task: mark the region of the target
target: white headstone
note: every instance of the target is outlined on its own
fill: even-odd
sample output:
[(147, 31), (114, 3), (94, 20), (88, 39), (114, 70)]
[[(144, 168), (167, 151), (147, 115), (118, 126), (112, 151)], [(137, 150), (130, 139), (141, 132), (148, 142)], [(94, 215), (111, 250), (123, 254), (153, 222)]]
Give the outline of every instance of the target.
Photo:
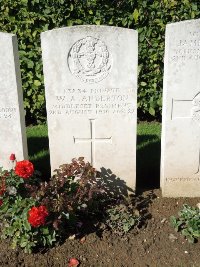
[(162, 150), (161, 159), (161, 184), (163, 196), (170, 197), (200, 197), (200, 20), (191, 20), (167, 25), (166, 32), (165, 50), (164, 73), (163, 104)]
[(138, 55), (137, 32), (132, 30), (114, 27), (102, 26), (91, 26), (79, 26), (56, 29), (42, 33), (42, 51), (44, 67), (45, 84), (50, 152), (51, 165), (52, 171), (62, 164), (70, 162), (72, 158), (82, 156), (99, 170), (103, 168), (111, 170), (109, 175), (113, 174), (126, 182), (128, 187), (135, 188), (136, 159), (136, 115), (137, 107), (136, 102), (137, 92), (137, 61)]
[(15, 154), (18, 161), (28, 158), (27, 151), (27, 143), (25, 129), (25, 115), (23, 107), (21, 80), (18, 53), (17, 38), (15, 35), (6, 33), (0, 33), (0, 167), (7, 169), (11, 167), (9, 160), (10, 155), (13, 153)]

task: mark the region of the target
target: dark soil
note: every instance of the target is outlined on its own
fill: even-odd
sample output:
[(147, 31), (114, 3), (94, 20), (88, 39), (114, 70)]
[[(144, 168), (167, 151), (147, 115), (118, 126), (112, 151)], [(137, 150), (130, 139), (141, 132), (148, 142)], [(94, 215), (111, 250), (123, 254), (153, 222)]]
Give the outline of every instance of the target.
[(143, 267), (166, 267), (200, 267), (200, 242), (191, 245), (184, 237), (174, 231), (170, 224), (169, 219), (171, 215), (176, 215), (184, 203), (194, 206), (200, 201), (200, 198), (176, 198), (172, 199), (166, 198), (162, 198), (160, 190), (144, 191), (139, 197), (139, 205), (145, 219), (143, 225), (138, 229), (134, 229), (129, 232), (126, 237), (120, 237), (109, 232), (105, 231), (100, 235), (94, 232), (85, 236), (85, 241), (81, 243), (78, 239), (72, 240), (68, 239), (61, 245), (45, 252), (41, 252), (33, 254), (24, 254), (21, 250), (15, 251), (10, 249), (7, 241), (0, 242), (0, 267), (7, 266), (45, 267), (68, 266), (68, 261), (70, 257), (77, 258), (80, 262), (80, 267), (126, 267), (130, 266)]

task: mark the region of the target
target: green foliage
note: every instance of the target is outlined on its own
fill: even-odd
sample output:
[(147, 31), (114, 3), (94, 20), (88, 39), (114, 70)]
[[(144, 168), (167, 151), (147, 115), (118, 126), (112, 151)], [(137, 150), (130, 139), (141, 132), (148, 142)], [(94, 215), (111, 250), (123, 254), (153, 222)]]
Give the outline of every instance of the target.
[(190, 243), (194, 243), (200, 236), (200, 209), (196, 207), (197, 208), (188, 206), (190, 205), (185, 204), (184, 206), (183, 204), (183, 209), (178, 213), (179, 217), (177, 218), (173, 216), (171, 218), (171, 223), (177, 232), (180, 231), (182, 235), (184, 235)]
[(51, 229), (52, 228), (46, 226), (42, 226), (38, 228), (32, 228), (27, 219), (28, 212), (32, 207), (36, 205), (37, 201), (32, 198), (22, 198), (21, 196), (17, 195), (11, 205), (10, 198), (5, 198), (3, 204), (0, 209), (0, 217), (3, 223), (1, 239), (11, 238), (11, 248), (15, 249), (19, 246), (24, 249), (25, 252), (29, 253), (37, 246), (50, 246), (56, 241), (55, 236), (55, 230)]
[(28, 220), (28, 211), (34, 206), (39, 205), (39, 199), (36, 198), (36, 193), (35, 193), (40, 185), (40, 179), (36, 173), (38, 172), (33, 173), (33, 175), (27, 179), (24, 179), (15, 174), (14, 168), (9, 171), (0, 169), (0, 173), (1, 191), (0, 195), (1, 203), (0, 209), (1, 231), (1, 238), (3, 239), (10, 238), (11, 242), (11, 246), (14, 250), (18, 246), (24, 249), (24, 251), (29, 253), (37, 246), (50, 246), (56, 241), (55, 236), (55, 230), (51, 227), (42, 226), (39, 228), (32, 228)]
[(138, 93), (138, 114), (140, 118), (146, 117), (155, 118), (159, 118), (161, 114), (163, 65), (164, 44), (165, 24), (182, 20), (200, 18), (200, 2), (196, 0), (185, 0), (181, 1), (175, 0), (112, 0), (88, 0), (84, 1), (70, 0), (66, 1), (62, 0), (49, 0), (45, 1), (33, 0), (1, 0), (0, 31), (16, 33), (18, 37), (24, 95), (24, 101), (28, 123), (35, 122), (39, 123), (44, 121), (46, 116), (45, 111), (44, 85), (43, 80), (40, 41), (40, 33), (44, 31), (59, 27), (86, 24), (106, 25), (137, 29), (139, 33), (139, 70)]
[(141, 218), (140, 218), (138, 210), (133, 209), (132, 204), (131, 206), (131, 201), (121, 201), (123, 202), (114, 205), (110, 208), (106, 210), (107, 215), (105, 224), (115, 233), (121, 236), (125, 234), (131, 229), (139, 224)]
[[(55, 175), (51, 178), (49, 182), (41, 182), (39, 178), (35, 175), (37, 171), (27, 178), (22, 178), (16, 174), (17, 162), (15, 167), (9, 171), (0, 169), (0, 209), (1, 231), (1, 238), (5, 239), (10, 238), (12, 248), (19, 246), (29, 253), (33, 251), (34, 248), (49, 247), (60, 241), (69, 234), (71, 230), (75, 231), (77, 227), (81, 215), (85, 217), (92, 208), (96, 193), (102, 193), (101, 183), (97, 180), (98, 176), (96, 171), (89, 163), (85, 163), (82, 157), (77, 160), (73, 158), (72, 163), (63, 165), (55, 171)], [(25, 170), (22, 165), (21, 173), (24, 175)], [(42, 207), (43, 212), (38, 212), (38, 207)], [(45, 219), (42, 220), (45, 208), (46, 212)]]

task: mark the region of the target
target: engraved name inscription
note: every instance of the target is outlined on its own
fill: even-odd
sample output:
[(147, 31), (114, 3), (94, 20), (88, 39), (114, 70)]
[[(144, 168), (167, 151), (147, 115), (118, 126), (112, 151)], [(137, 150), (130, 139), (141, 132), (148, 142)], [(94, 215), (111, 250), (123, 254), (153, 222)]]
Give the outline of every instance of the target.
[(118, 88), (102, 88), (97, 89), (93, 88), (89, 89), (70, 88), (64, 90), (62, 95), (55, 95), (54, 102), (49, 109), (49, 115), (71, 115), (75, 114), (84, 115), (98, 115), (119, 114), (123, 115), (128, 114), (132, 114), (136, 111), (132, 104), (133, 102), (130, 96), (133, 90), (127, 90), (125, 91)]
[(171, 61), (175, 61), (176, 62), (180, 60), (182, 61), (189, 60), (200, 60), (200, 34), (197, 32), (189, 32), (188, 34), (188, 38), (182, 39), (180, 39), (176, 42), (175, 47), (172, 48), (170, 58)]
[(82, 81), (86, 83), (95, 83), (99, 82), (104, 79), (108, 75), (111, 68), (111, 56), (105, 43), (99, 39), (89, 36), (82, 39), (73, 44), (69, 52), (68, 57), (68, 65), (71, 73), (77, 77)]

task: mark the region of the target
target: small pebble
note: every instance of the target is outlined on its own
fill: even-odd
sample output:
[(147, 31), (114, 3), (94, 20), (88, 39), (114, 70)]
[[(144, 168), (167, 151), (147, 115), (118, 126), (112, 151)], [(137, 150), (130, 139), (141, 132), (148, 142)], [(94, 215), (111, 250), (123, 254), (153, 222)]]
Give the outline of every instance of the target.
[(175, 235), (171, 234), (169, 236), (170, 241), (175, 242), (173, 241), (177, 240), (177, 237)]
[(70, 240), (74, 240), (76, 236), (74, 235), (76, 234), (69, 236), (68, 239)]

